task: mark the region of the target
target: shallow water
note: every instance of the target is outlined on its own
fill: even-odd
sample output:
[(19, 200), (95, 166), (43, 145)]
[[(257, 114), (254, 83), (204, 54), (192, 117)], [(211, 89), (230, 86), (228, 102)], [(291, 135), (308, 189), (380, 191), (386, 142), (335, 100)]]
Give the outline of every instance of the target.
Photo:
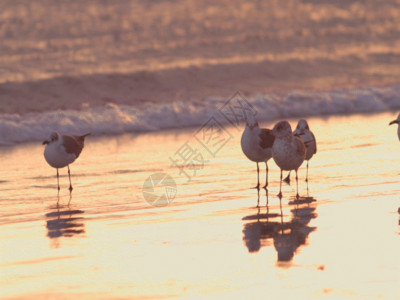
[[(273, 299), (398, 299), (400, 279), (400, 234), (398, 209), (400, 192), (398, 164), (400, 160), (400, 147), (395, 127), (387, 124), (396, 117), (391, 113), (308, 119), (318, 142), (318, 154), (310, 160), (309, 185), (304, 182), (305, 168), (299, 171), (300, 201), (295, 201), (295, 182), (283, 186), (283, 199), (279, 201), (279, 169), (270, 161), (269, 191), (250, 189), (256, 182), (256, 166), (245, 158), (239, 146), (241, 131), (234, 127), (224, 127), (226, 140), (208, 144), (207, 150), (200, 145), (199, 128), (166, 131), (139, 135), (129, 134), (117, 136), (89, 137), (80, 158), (71, 166), (73, 191), (69, 197), (67, 172), (62, 168), (60, 181), (62, 188), (58, 198), (55, 171), (44, 162), (41, 143), (30, 143), (1, 148), (0, 193), (0, 292), (3, 298), (37, 298), (47, 296), (55, 298), (145, 298), (172, 297), (198, 298), (207, 297), (218, 298), (269, 297)], [(176, 196), (168, 206), (156, 207), (148, 204), (143, 193), (151, 184), (147, 180), (153, 173), (168, 173), (176, 184), (176, 191), (171, 181), (169, 193)], [(194, 169), (178, 169), (171, 164), (181, 154), (189, 155), (188, 144), (198, 155)], [(157, 196), (167, 192), (159, 186), (152, 193)], [(293, 128), (297, 120), (290, 120)]]

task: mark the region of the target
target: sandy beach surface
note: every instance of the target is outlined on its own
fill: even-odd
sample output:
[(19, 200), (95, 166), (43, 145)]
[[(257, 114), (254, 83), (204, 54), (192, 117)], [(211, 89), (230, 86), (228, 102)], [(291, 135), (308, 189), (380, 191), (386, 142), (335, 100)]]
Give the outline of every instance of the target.
[[(88, 137), (84, 151), (71, 168), (74, 190), (69, 197), (67, 169), (60, 170), (61, 191), (57, 197), (55, 170), (48, 166), (43, 157), (43, 146), (37, 142), (1, 147), (0, 192), (0, 293), (2, 299), (151, 299), (155, 298), (274, 299), (400, 299), (400, 234), (398, 209), (400, 205), (400, 144), (396, 135), (396, 128), (387, 124), (396, 117), (394, 112), (377, 114), (309, 118), (309, 123), (318, 140), (318, 152), (310, 162), (310, 183), (306, 185), (304, 165), (300, 171), (300, 201), (295, 201), (295, 183), (283, 186), (283, 199), (279, 201), (279, 169), (270, 161), (270, 185), (268, 191), (251, 189), (256, 182), (256, 165), (245, 158), (240, 147), (241, 128), (224, 126), (225, 139), (205, 146), (200, 127), (140, 134), (131, 134)], [(197, 159), (191, 169), (180, 169), (173, 165), (178, 155)], [(166, 206), (151, 206), (146, 200), (164, 204), (162, 194), (174, 200)], [(171, 180), (157, 181), (157, 173)], [(261, 124), (270, 128), (274, 122)], [(293, 128), (298, 120), (290, 120)]]

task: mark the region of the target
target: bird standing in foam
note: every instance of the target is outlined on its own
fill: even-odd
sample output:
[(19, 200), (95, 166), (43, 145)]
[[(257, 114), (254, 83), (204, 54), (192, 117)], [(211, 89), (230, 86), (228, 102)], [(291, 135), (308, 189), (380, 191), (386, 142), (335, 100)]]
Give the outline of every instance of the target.
[(44, 156), (48, 164), (52, 167), (57, 169), (57, 176), (58, 190), (60, 190), (59, 179), (59, 174), (58, 169), (61, 168), (68, 167), (68, 173), (70, 185), (69, 188), (70, 192), (72, 192), (73, 186), (72, 188), (71, 180), (69, 164), (73, 163), (79, 156), (84, 146), (85, 137), (89, 135), (90, 133), (81, 136), (65, 135), (61, 135), (57, 132), (53, 132), (50, 136), (50, 140), (46, 140), (41, 144), (46, 145), (44, 152)]

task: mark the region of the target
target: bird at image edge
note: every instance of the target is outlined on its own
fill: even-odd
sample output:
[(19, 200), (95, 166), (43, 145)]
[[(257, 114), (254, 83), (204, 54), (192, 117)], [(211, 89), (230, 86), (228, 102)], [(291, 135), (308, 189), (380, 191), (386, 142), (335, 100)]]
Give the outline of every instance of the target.
[(396, 120), (391, 121), (389, 124), (390, 125), (397, 124), (399, 125), (398, 128), (398, 137), (400, 141), (400, 115), (400, 114), (399, 114)]

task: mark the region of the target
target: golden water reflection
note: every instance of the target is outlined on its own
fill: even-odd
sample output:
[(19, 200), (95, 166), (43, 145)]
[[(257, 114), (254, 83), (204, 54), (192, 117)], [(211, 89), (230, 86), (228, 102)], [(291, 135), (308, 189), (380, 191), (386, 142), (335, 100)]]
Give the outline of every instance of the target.
[(290, 217), (284, 216), (282, 205), (282, 200), (281, 198), (279, 208), (275, 207), (271, 213), (269, 203), (268, 190), (265, 190), (266, 206), (261, 208), (260, 204), (260, 189), (257, 192), (257, 213), (243, 217), (242, 220), (245, 221), (243, 228), (243, 241), (249, 252), (250, 253), (259, 252), (262, 247), (274, 246), (277, 253), (277, 265), (280, 267), (290, 267), (292, 259), (300, 247), (307, 244), (307, 239), (309, 234), (318, 228), (309, 226), (310, 221), (317, 217), (315, 199), (312, 197), (305, 197), (289, 202), (289, 206), (295, 206), (290, 211)]
[(59, 248), (60, 246), (61, 238), (69, 238), (78, 236), (82, 236), (85, 234), (85, 230), (84, 217), (83, 218), (84, 211), (77, 209), (71, 209), (69, 203), (66, 206), (60, 205), (58, 201), (55, 206), (51, 207), (49, 212), (45, 214), (47, 232), (47, 236), (51, 241), (51, 248)]
[[(281, 203), (276, 196), (279, 190), (279, 169), (271, 164), (269, 194), (260, 189), (257, 208), (257, 191), (248, 189), (254, 182), (254, 166), (244, 157), (239, 146), (240, 133), (226, 146), (218, 157), (211, 159), (190, 183), (173, 168), (164, 153), (172, 153), (191, 137), (191, 131), (153, 133), (139, 136), (133, 135), (93, 137), (74, 166), (74, 185), (73, 198), (70, 202), (66, 183), (61, 191), (58, 208), (55, 173), (43, 160), (25, 158), (27, 153), (34, 153), (33, 157), (42, 157), (42, 145), (20, 145), (11, 153), (3, 153), (3, 167), (0, 171), (0, 178), (8, 178), (0, 186), (2, 197), (9, 200), (0, 202), (2, 219), (0, 229), (1, 276), (0, 287), (2, 297), (97, 299), (99, 294), (106, 298), (199, 298), (208, 296), (221, 299), (259, 298), (266, 294), (271, 299), (399, 299), (399, 251), (400, 247), (399, 204), (399, 174), (396, 166), (400, 158), (399, 144), (395, 131), (381, 120), (391, 120), (394, 115), (387, 113), (374, 116), (335, 117), (309, 120), (321, 146), (310, 168), (310, 196), (294, 200), (295, 184), (282, 186), (284, 197)], [(161, 170), (170, 173), (177, 182), (178, 192), (173, 202), (167, 207), (152, 207), (141, 198), (143, 182), (150, 175)], [(308, 196), (304, 167), (299, 172), (299, 192), (301, 196)], [(349, 123), (353, 129), (349, 139)], [(162, 145), (162, 153), (156, 145)], [(365, 132), (368, 123), (368, 137)]]

